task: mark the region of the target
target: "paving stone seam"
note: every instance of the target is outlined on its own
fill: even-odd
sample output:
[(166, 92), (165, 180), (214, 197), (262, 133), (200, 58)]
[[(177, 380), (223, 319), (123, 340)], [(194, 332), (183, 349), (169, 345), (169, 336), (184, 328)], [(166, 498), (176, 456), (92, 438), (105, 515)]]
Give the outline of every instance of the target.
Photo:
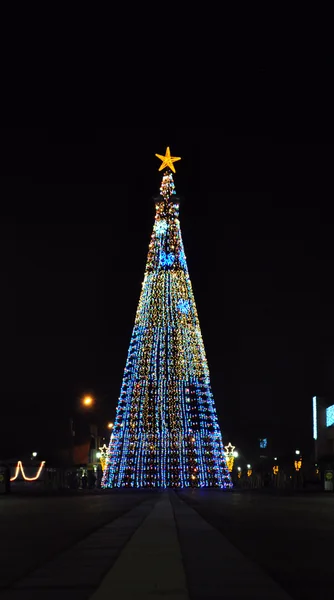
[(190, 580), (188, 572), (186, 566), (184, 558), (184, 554), (182, 550), (182, 546), (181, 542), (179, 526), (178, 521), (176, 516), (175, 505), (175, 501), (178, 497), (175, 491), (169, 491), (170, 504), (171, 504), (173, 515), (177, 536), (180, 552), (183, 570), (186, 582), (188, 593), (190, 596)]
[[(90, 600), (104, 600), (113, 596), (118, 600), (149, 599), (167, 598), (171, 600), (189, 600), (189, 596), (179, 542), (177, 534), (169, 490), (164, 490), (160, 496), (160, 499), (135, 533), (130, 543), (125, 546), (117, 559), (93, 595)], [(132, 573), (130, 579), (128, 573)]]
[[(245, 565), (249, 565), (254, 571), (256, 578), (264, 583), (268, 582), (269, 584), (274, 586), (275, 590), (280, 597), (292, 600), (290, 593), (286, 588), (269, 573), (262, 566), (240, 550), (229, 539), (224, 533), (209, 520), (208, 520), (199, 512), (195, 508), (196, 505), (200, 506), (199, 502), (189, 502), (183, 498), (182, 494), (175, 494), (173, 500), (174, 506), (176, 506), (176, 510), (174, 512), (176, 520), (176, 524), (178, 523), (177, 510), (177, 506), (178, 504), (181, 510), (185, 508), (199, 519), (205, 524), (219, 535), (223, 542), (226, 542), (240, 558)], [(187, 569), (185, 569), (190, 595), (190, 597), (202, 598), (202, 596), (194, 590), (194, 585), (187, 573)], [(181, 536), (181, 531), (180, 532), (180, 537), (186, 538), (184, 532)], [(184, 545), (180, 540), (181, 552)], [(243, 594), (240, 598), (247, 598)]]
[(56, 553), (48, 558), (46, 562), (42, 562), (30, 569), (24, 574), (18, 577), (14, 577), (10, 583), (3, 585), (0, 582), (0, 592), (6, 590), (14, 588), (18, 583), (24, 579), (28, 578), (36, 571), (44, 568), (51, 562), (58, 559), (62, 555), (70, 551), (73, 547), (82, 543), (89, 537), (95, 534), (96, 532), (109, 526), (115, 521), (125, 516), (134, 509), (146, 501), (140, 501), (139, 503), (114, 517), (112, 521), (108, 521), (104, 524), (97, 528), (93, 528), (85, 534), (86, 535), (73, 543), (73, 542), (63, 548), (60, 552)]
[[(63, 560), (65, 554), (66, 560), (63, 568), (65, 570), (73, 553), (74, 563), (79, 563), (78, 555), (90, 548), (91, 539), (100, 535), (110, 535), (110, 530), (122, 527), (122, 535), (118, 535), (113, 541), (111, 545), (104, 547), (105, 553), (109, 552), (116, 549), (116, 553), (110, 554), (110, 562), (106, 565), (101, 565), (102, 560), (98, 563), (100, 567), (99, 580), (108, 572), (124, 548), (129, 542), (134, 534), (150, 513), (153, 508), (160, 497), (160, 494), (149, 499), (143, 500), (111, 521), (100, 527), (96, 530), (91, 531), (87, 536), (63, 550), (44, 564), (34, 569), (5, 587), (1, 588), (2, 591), (9, 590), (19, 590), (23, 592), (25, 590), (60, 590), (82, 590), (87, 591), (96, 589), (96, 584), (87, 582), (83, 584), (79, 584), (67, 583), (63, 585), (59, 585), (43, 583), (37, 585), (32, 582), (40, 572), (43, 573), (49, 569), (50, 579), (54, 576), (59, 563)], [(130, 524), (126, 524), (126, 520), (130, 520)], [(78, 566), (82, 569), (81, 561)], [(135, 527), (133, 527), (134, 521), (136, 521)], [(130, 514), (135, 512), (135, 516)]]

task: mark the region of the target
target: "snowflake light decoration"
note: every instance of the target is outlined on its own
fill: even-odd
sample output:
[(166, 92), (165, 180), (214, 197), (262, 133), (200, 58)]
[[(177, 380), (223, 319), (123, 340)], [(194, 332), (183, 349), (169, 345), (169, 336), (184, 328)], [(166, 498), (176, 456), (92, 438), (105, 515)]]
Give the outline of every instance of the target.
[(190, 309), (190, 305), (189, 301), (184, 299), (180, 299), (177, 305), (178, 310), (183, 313), (186, 314), (188, 313)]
[(158, 222), (157, 220), (155, 227), (156, 233), (158, 236), (163, 235), (166, 231), (168, 227), (168, 225), (166, 221), (164, 220), (159, 220)]
[(175, 258), (174, 254), (170, 252), (167, 255), (167, 253), (163, 251), (161, 252), (160, 261), (162, 266), (171, 266), (174, 262)]

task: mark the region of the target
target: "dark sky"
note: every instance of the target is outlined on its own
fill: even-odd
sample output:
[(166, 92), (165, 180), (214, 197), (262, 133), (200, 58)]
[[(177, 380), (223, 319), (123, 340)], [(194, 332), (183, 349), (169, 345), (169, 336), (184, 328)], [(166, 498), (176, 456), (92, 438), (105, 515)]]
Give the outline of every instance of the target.
[(31, 437), (31, 419), (40, 426), (74, 412), (80, 395), (88, 391), (96, 394), (101, 421), (113, 419), (146, 262), (146, 256), (154, 218), (153, 194), (158, 193), (160, 181), (158, 153), (164, 154), (167, 144), (182, 161), (176, 165), (175, 188), (184, 199), (180, 214), (183, 238), (212, 378), (212, 386), (225, 439), (245, 448), (260, 436), (269, 436), (276, 453), (300, 444), (306, 449), (311, 444), (311, 396), (334, 392), (333, 239), (330, 213), (332, 192), (327, 184), (326, 169), (331, 167), (332, 147), (295, 144), (277, 146), (270, 137), (227, 136), (221, 128), (124, 129), (40, 130), (2, 130), (1, 137), (5, 156), (1, 166), (1, 267), (2, 293), (1, 446)]

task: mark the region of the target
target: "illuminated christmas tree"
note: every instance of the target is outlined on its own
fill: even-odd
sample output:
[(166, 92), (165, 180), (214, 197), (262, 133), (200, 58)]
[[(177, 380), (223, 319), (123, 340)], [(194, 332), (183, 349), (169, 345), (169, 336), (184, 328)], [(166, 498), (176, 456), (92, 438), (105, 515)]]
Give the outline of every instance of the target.
[(175, 174), (174, 162), (181, 158), (171, 156), (168, 147), (165, 156), (157, 155), (162, 161), (160, 168), (163, 172), (160, 194), (155, 203), (156, 212), (143, 283), (125, 368), (113, 431), (111, 435), (101, 487), (167, 487), (206, 486), (231, 487), (231, 480), (226, 464), (222, 438), (210, 385), (210, 376), (182, 240), (179, 219), (179, 200), (176, 195), (172, 170)]

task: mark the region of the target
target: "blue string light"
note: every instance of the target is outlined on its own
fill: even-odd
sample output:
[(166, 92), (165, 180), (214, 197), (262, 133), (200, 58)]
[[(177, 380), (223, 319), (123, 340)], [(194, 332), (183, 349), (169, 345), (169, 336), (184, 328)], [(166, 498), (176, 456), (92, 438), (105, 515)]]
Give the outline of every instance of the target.
[(161, 250), (160, 261), (162, 266), (171, 266), (174, 262), (175, 258), (174, 254), (170, 252), (167, 254), (166, 252), (162, 251)]

